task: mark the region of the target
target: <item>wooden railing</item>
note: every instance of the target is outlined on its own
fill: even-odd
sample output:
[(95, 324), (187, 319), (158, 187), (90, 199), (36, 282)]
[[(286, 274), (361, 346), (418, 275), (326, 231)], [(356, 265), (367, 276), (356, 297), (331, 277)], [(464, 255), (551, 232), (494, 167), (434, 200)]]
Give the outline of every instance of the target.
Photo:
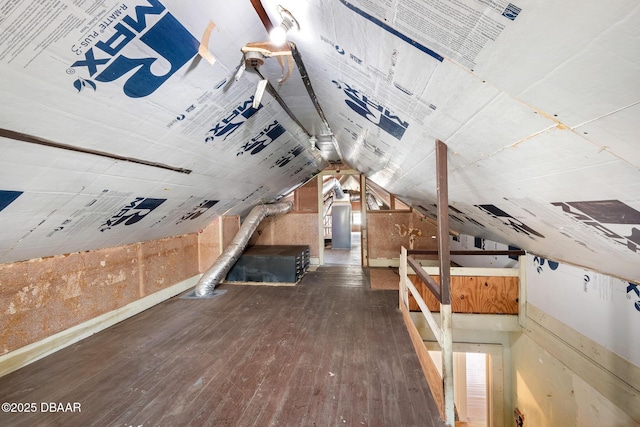
[[(458, 278), (482, 277), (483, 288), (489, 289), (490, 278), (499, 277), (514, 278), (508, 282), (503, 282), (512, 292), (515, 286), (515, 294), (505, 299), (511, 299), (517, 314), (518, 300), (517, 291), (520, 268), (469, 268), (455, 267), (448, 269), (451, 277), (451, 285), (448, 289), (441, 285), (434, 277), (440, 275), (439, 267), (424, 267), (412, 255), (421, 255), (438, 256), (438, 251), (409, 251), (402, 246), (400, 261), (400, 286), (399, 303), (413, 343), (418, 355), (422, 368), (442, 417), (448, 425), (454, 426), (453, 395), (453, 383), (444, 379), (453, 375), (451, 362), (453, 353), (452, 320), (452, 297), (455, 302), (464, 298), (457, 292), (456, 285)], [(410, 315), (410, 296), (413, 298), (442, 351), (443, 371), (441, 376), (428, 353), (420, 335)], [(524, 255), (524, 251), (450, 251), (450, 255), (503, 255), (520, 256)], [(419, 290), (410, 278), (410, 272), (415, 274), (423, 285), (427, 295)], [(513, 313), (513, 309), (505, 310), (501, 308), (488, 313)], [(436, 318), (435, 312), (439, 312), (440, 322)]]

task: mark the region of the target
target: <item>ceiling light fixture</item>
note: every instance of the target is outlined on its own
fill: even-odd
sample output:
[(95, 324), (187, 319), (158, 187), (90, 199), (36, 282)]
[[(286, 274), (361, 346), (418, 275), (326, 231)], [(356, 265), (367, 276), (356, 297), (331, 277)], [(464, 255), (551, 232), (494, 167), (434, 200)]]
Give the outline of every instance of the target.
[(300, 31), (300, 27), (297, 21), (289, 11), (280, 5), (278, 5), (277, 10), (281, 17), (282, 17), (282, 21), (279, 26), (273, 28), (270, 33), (270, 40), (274, 45), (279, 46), (283, 45), (286, 41), (286, 34), (294, 27), (296, 31)]

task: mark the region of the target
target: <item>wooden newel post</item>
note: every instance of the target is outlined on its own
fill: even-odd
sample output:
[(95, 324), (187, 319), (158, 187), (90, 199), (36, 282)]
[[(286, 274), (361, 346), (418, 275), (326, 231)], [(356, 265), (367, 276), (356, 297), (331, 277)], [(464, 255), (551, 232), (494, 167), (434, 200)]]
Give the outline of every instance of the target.
[(436, 163), (437, 185), (437, 213), (439, 260), (441, 298), (441, 322), (443, 342), (442, 355), (445, 423), (454, 427), (455, 421), (453, 378), (453, 349), (452, 326), (451, 296), (450, 285), (450, 257), (448, 201), (448, 181), (447, 148), (446, 144), (436, 139)]

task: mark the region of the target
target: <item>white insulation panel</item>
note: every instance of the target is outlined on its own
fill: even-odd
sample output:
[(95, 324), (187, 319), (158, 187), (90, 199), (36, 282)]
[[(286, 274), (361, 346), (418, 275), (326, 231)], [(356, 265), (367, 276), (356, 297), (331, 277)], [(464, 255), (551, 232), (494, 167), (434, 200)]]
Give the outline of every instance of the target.
[(437, 138), (449, 146), (449, 197), (451, 206), (465, 213), (465, 222), (452, 224), (458, 231), (514, 245), (561, 260), (640, 282), (640, 176), (635, 140), (638, 134), (637, 105), (640, 100), (640, 76), (637, 42), (640, 20), (639, 7), (630, 0), (607, 7), (591, 2), (542, 2), (411, 0), (342, 0), (331, 2), (264, 1), (267, 9), (275, 19), (275, 3), (288, 7), (300, 22), (302, 32), (295, 38), (346, 162), (392, 193), (433, 214), (436, 195), (434, 146)]
[(0, 221), (0, 263), (118, 245), (199, 231), (221, 214), (242, 214), (255, 204), (273, 201), (312, 177), (327, 164), (310, 145), (308, 135), (268, 92), (255, 107), (252, 102), (259, 76), (250, 69), (236, 81), (234, 75), (242, 57), (240, 49), (245, 43), (264, 40), (268, 35), (250, 3), (229, 5), (207, 2), (151, 1), (43, 1), (5, 2), (0, 10), (0, 91), (4, 95), (0, 111)]

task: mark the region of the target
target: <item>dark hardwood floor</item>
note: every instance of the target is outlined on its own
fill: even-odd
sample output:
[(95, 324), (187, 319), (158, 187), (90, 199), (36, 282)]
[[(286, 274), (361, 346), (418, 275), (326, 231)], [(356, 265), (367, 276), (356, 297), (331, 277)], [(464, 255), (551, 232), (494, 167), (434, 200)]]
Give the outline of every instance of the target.
[(359, 266), (362, 265), (361, 258), (361, 232), (351, 232), (351, 249), (332, 249), (330, 244), (325, 246), (324, 255), (324, 264), (329, 265), (355, 265)]
[[(0, 412), (0, 426), (272, 426), (443, 426), (397, 307), (397, 291), (371, 290), (366, 270), (356, 266), (334, 266), (307, 273), (296, 287), (221, 285), (228, 292), (210, 300), (172, 299), (0, 379), (0, 402), (36, 403), (37, 412), (16, 414)], [(42, 412), (42, 402), (69, 404), (79, 403), (82, 412)]]

